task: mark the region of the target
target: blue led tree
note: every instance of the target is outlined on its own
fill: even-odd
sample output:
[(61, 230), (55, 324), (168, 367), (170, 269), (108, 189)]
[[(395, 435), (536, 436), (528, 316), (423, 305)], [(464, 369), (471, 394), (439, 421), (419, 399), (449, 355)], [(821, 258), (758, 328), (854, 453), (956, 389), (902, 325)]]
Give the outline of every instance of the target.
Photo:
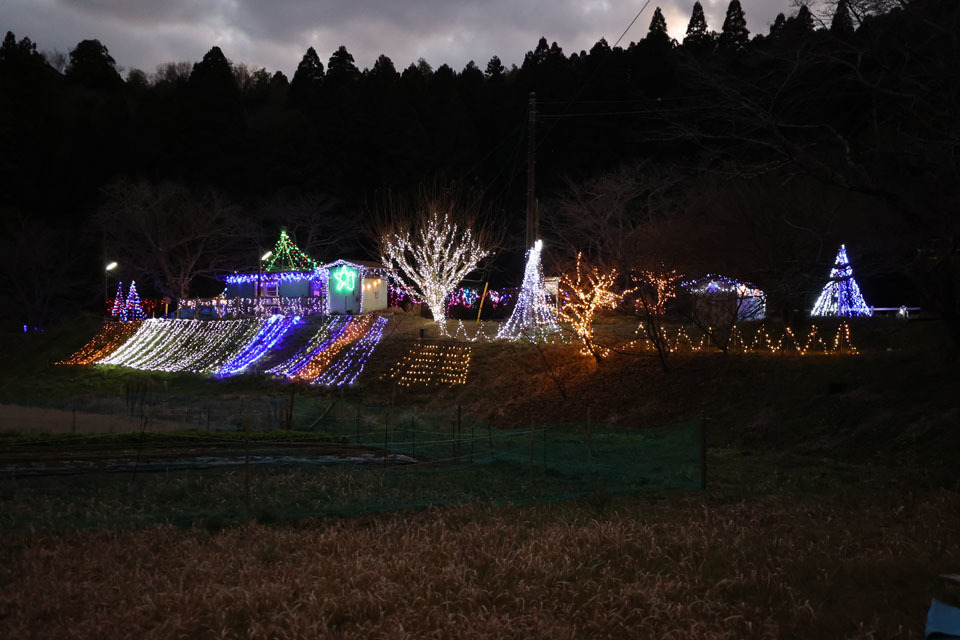
[(841, 245), (830, 273), (828, 282), (823, 289), (811, 312), (811, 316), (830, 316), (849, 317), (872, 316), (873, 310), (867, 305), (853, 276), (853, 270), (846, 253), (845, 245)]
[(116, 318), (122, 318), (125, 307), (125, 301), (123, 291), (122, 282), (119, 282), (111, 310), (111, 317)]
[(499, 338), (514, 340), (523, 339), (537, 339), (548, 333), (556, 332), (558, 328), (553, 309), (548, 301), (544, 285), (541, 264), (542, 241), (538, 240), (529, 251), (522, 284), (514, 308), (508, 321), (501, 326), (497, 336)]
[(146, 318), (146, 314), (142, 306), (140, 298), (136, 288), (135, 281), (131, 281), (123, 311), (123, 320), (141, 320)]

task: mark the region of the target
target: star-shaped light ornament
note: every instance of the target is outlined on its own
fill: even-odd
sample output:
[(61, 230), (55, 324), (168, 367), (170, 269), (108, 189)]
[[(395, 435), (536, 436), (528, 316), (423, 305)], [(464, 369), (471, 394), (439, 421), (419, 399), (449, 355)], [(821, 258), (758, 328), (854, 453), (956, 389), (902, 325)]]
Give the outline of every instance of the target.
[(354, 290), (356, 285), (356, 280), (357, 274), (355, 270), (346, 266), (342, 266), (333, 274), (336, 281), (336, 290), (339, 292), (350, 292)]

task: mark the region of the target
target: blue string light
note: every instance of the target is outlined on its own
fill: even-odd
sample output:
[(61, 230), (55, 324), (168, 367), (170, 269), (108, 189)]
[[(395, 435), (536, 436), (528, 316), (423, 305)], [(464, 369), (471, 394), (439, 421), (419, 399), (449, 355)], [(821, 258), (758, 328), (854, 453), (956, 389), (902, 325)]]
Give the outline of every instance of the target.
[(220, 376), (230, 376), (240, 373), (263, 356), (269, 350), (275, 346), (289, 331), (300, 323), (300, 316), (289, 316), (275, 315), (268, 318), (260, 329), (248, 343), (216, 373)]
[(842, 244), (836, 256), (834, 265), (830, 273), (829, 280), (823, 289), (811, 312), (811, 316), (861, 317), (874, 315), (871, 307), (867, 305), (853, 276), (853, 270), (846, 252), (845, 245)]
[(318, 385), (339, 387), (345, 385), (352, 385), (363, 370), (372, 353), (381, 340), (384, 329), (388, 321), (385, 317), (381, 316), (376, 318), (370, 329), (356, 342), (350, 347), (346, 353), (327, 368), (313, 383)]

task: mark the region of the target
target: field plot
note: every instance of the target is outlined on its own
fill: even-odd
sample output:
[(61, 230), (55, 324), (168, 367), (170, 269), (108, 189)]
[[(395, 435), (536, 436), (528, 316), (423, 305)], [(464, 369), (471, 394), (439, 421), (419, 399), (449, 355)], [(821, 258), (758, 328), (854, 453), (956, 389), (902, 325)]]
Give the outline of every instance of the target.
[[(159, 524), (202, 525), (206, 517), (238, 522), (268, 511), (275, 520), (296, 520), (319, 516), (344, 516), (447, 505), (484, 504), (536, 504), (597, 494), (608, 496), (651, 491), (700, 489), (704, 476), (699, 424), (688, 424), (617, 434), (604, 425), (592, 425), (590, 432), (572, 425), (540, 425), (530, 430), (502, 430), (470, 421), (450, 421), (450, 415), (417, 415), (352, 406), (338, 417), (323, 420), (320, 432), (192, 432), (45, 436), (8, 436), (0, 438), (0, 470), (17, 496), (0, 517), (0, 530), (99, 528)], [(196, 495), (190, 489), (200, 476), (208, 488)], [(143, 504), (158, 504), (156, 511), (144, 511)]]

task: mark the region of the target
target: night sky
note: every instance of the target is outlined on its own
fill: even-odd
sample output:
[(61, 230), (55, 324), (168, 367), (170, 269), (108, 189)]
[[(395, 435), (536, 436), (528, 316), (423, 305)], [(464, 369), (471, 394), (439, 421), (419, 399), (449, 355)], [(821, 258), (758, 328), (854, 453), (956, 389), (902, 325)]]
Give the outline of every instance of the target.
[[(492, 55), (498, 55), (505, 65), (520, 64), (526, 51), (533, 49), (541, 36), (558, 43), (567, 54), (588, 49), (603, 36), (612, 45), (644, 4), (642, 0), (619, 2), (604, 0), (358, 0), (354, 1), (308, 0), (206, 0), (4, 0), (4, 29), (35, 40), (39, 50), (67, 52), (81, 40), (94, 37), (103, 42), (122, 69), (139, 68), (151, 73), (160, 63), (198, 60), (215, 44), (233, 61), (292, 74), (307, 47), (314, 46), (323, 61), (340, 45), (346, 45), (360, 68), (369, 67), (381, 52), (389, 56), (400, 69), (422, 57), (435, 67), (446, 63), (459, 70), (471, 59), (482, 69)], [(655, 6), (662, 7), (672, 37), (682, 40), (693, 4), (692, 0), (653, 0), (620, 44), (624, 45), (645, 35)], [(742, 0), (750, 33), (765, 33), (778, 12), (795, 13), (788, 1)], [(709, 27), (719, 32), (728, 0), (703, 0)]]

